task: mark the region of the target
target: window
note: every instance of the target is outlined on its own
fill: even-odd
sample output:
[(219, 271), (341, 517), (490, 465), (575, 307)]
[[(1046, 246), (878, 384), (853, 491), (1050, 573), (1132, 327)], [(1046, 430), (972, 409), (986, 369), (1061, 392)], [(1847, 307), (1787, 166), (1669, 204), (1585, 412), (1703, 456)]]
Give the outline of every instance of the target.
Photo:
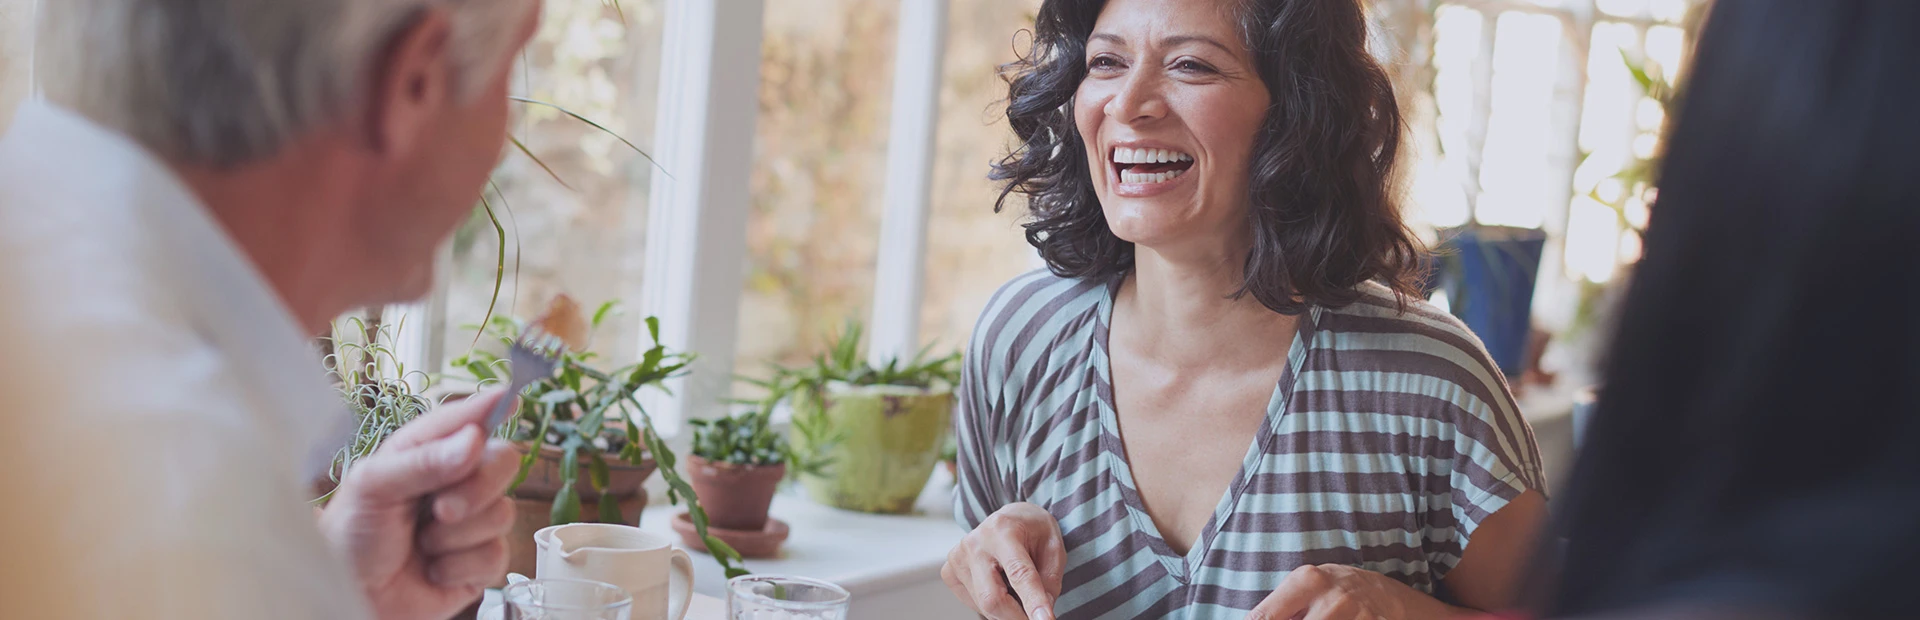
[(1386, 35), (1398, 45), (1415, 46), (1431, 40), (1431, 62), (1397, 87), (1416, 93), (1409, 114), (1414, 154), (1409, 212), (1415, 221), (1430, 227), (1456, 226), (1468, 222), (1546, 228), (1552, 236), (1535, 305), (1536, 316), (1551, 327), (1566, 327), (1577, 309), (1580, 283), (1603, 283), (1638, 256), (1638, 236), (1630, 227), (1645, 226), (1649, 194), (1623, 175), (1658, 154), (1666, 111), (1632, 78), (1627, 62), (1641, 63), (1652, 76), (1676, 77), (1692, 41), (1689, 26), (1703, 12), (1705, 0), (1444, 0), (1429, 21), (1395, 21)]
[[(608, 136), (537, 105), (524, 108), (514, 130), (569, 188), (522, 154), (511, 154), (496, 177), (510, 270), (497, 314), (525, 314), (562, 290), (589, 304), (618, 297), (637, 310), (606, 328), (594, 345), (617, 364), (638, 351), (642, 305), (664, 315), (671, 343), (707, 355), (676, 400), (653, 410), (670, 425), (677, 414), (713, 415), (738, 374), (763, 375), (767, 363), (799, 363), (845, 320), (918, 316), (909, 342), (961, 349), (989, 296), (1005, 280), (1041, 265), (1021, 235), (1022, 204), (996, 214), (987, 166), (1010, 147), (997, 68), (1021, 49), (1039, 0), (823, 0), (801, 3), (764, 0), (666, 5), (665, 0), (622, 0), (623, 14), (600, 0), (549, 0), (544, 28), (525, 58), (520, 91), (587, 115), (667, 160), (679, 177), (667, 176)], [(1545, 227), (1555, 238), (1537, 308), (1549, 324), (1568, 318), (1578, 282), (1602, 282), (1638, 252), (1631, 226), (1645, 222), (1647, 197), (1618, 176), (1657, 152), (1665, 111), (1642, 91), (1620, 58), (1645, 59), (1654, 74), (1677, 72), (1689, 43), (1696, 0), (1444, 0), (1430, 13), (1426, 0), (1374, 0), (1378, 46), (1398, 81), (1409, 124), (1409, 216), (1429, 228), (1479, 222)], [(465, 350), (472, 335), (457, 328), (486, 314), (499, 248), (491, 221), (478, 214), (451, 243), (432, 336), (442, 360)], [(883, 266), (923, 258), (915, 304), (884, 303), (904, 291)], [(888, 199), (889, 186), (923, 162), (931, 171), (924, 197)], [(881, 229), (902, 214), (926, 218), (925, 243), (902, 243)], [(929, 122), (934, 144), (893, 145), (902, 118)], [(942, 76), (932, 94), (895, 81), (936, 65)], [(902, 47), (899, 32), (939, 43)]]
[(812, 0), (808, 2), (767, 2), (764, 14), (759, 115), (751, 170), (752, 206), (747, 232), (747, 265), (740, 302), (736, 371), (747, 376), (765, 376), (768, 362), (790, 365), (803, 361), (848, 319), (867, 320), (873, 294), (886, 162), (898, 0)]
[[(590, 310), (606, 300), (622, 300), (630, 308), (641, 292), (648, 190), (657, 171), (619, 137), (649, 149), (659, 76), (663, 0), (623, 0), (617, 9), (603, 0), (547, 0), (540, 30), (521, 58), (513, 93), (564, 108), (600, 123), (613, 133), (604, 132), (543, 104), (517, 104), (511, 133), (539, 158), (539, 163), (511, 145), (484, 196), (493, 213), (478, 209), (452, 238), (442, 279), (440, 362), (463, 355), (474, 342), (471, 326), (487, 315), (498, 267), (506, 270), (493, 314), (519, 317), (538, 312), (552, 295), (565, 292)], [(614, 365), (636, 360), (644, 330), (638, 312), (629, 312), (603, 325), (591, 346)], [(508, 247), (502, 265), (498, 249), (502, 234)]]
[(1015, 59), (1015, 50), (1031, 39), (1018, 32), (1031, 26), (1038, 0), (956, 0), (949, 13), (949, 30), (938, 123), (932, 203), (921, 314), (920, 344), (938, 346), (940, 351), (964, 350), (979, 314), (1001, 284), (1042, 265), (1035, 250), (1027, 244), (1019, 224), (1025, 214), (1024, 202), (1015, 197), (1002, 214), (991, 210), (998, 193), (998, 184), (987, 180), (988, 163), (997, 160), (1015, 144), (1001, 102), (1008, 91), (996, 68)]

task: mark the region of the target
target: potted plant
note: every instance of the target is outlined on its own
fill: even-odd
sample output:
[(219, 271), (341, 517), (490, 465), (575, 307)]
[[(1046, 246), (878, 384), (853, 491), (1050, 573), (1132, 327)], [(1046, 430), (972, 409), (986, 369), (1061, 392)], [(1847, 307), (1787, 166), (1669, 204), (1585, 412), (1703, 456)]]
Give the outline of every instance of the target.
[[(709, 533), (728, 543), (745, 558), (773, 557), (790, 531), (785, 523), (769, 517), (769, 507), (780, 482), (786, 477), (795, 455), (787, 441), (771, 424), (771, 407), (714, 420), (692, 420), (693, 439), (687, 467), (692, 486), (706, 508), (710, 518)], [(690, 547), (705, 550), (704, 542), (694, 529), (689, 514), (676, 516), (673, 526)], [(805, 464), (795, 463), (794, 470), (805, 468)]]
[[(671, 352), (659, 343), (659, 321), (650, 317), (645, 321), (655, 344), (637, 362), (612, 369), (596, 368), (596, 354), (570, 346), (562, 355), (554, 375), (533, 384), (521, 393), (519, 412), (498, 432), (519, 444), (523, 453), (520, 470), (510, 491), (518, 509), (510, 550), (511, 571), (531, 574), (535, 556), (532, 534), (544, 526), (587, 521), (636, 525), (647, 500), (643, 483), (656, 470), (667, 483), (670, 503), (686, 502), (696, 532), (730, 576), (744, 574), (738, 553), (707, 533), (708, 519), (692, 486), (676, 471), (676, 456), (657, 432), (635, 395), (644, 388), (660, 389), (665, 380), (681, 375), (693, 358), (690, 354)], [(505, 362), (497, 353), (477, 349), (453, 361), (482, 385), (501, 381)], [(527, 323), (513, 317), (494, 317), (482, 332), (510, 344), (526, 329)], [(589, 333), (615, 312), (615, 302), (602, 304), (585, 323)], [(574, 308), (564, 297), (556, 299), (549, 312)]]
[(333, 335), (324, 339), (328, 352), (323, 361), (328, 375), (355, 417), (358, 430), (349, 444), (341, 447), (324, 479), (314, 481), (315, 503), (324, 505), (339, 482), (356, 462), (377, 450), (386, 438), (410, 421), (431, 409), (436, 403), (422, 393), (431, 386), (431, 376), (418, 371), (409, 371), (386, 343), (391, 340), (391, 331), (384, 325), (372, 325), (357, 316), (333, 327)]
[(949, 431), (954, 400), (953, 389), (958, 382), (960, 354), (929, 358), (930, 347), (909, 360), (892, 359), (875, 366), (859, 356), (862, 334), (860, 324), (850, 322), (825, 353), (815, 357), (810, 365), (793, 368), (776, 367), (773, 379), (759, 384), (767, 390), (766, 407), (783, 401), (793, 410), (793, 451), (823, 464), (817, 472), (801, 472), (799, 479), (814, 501), (849, 510), (893, 514), (910, 513), (941, 455), (943, 443)]

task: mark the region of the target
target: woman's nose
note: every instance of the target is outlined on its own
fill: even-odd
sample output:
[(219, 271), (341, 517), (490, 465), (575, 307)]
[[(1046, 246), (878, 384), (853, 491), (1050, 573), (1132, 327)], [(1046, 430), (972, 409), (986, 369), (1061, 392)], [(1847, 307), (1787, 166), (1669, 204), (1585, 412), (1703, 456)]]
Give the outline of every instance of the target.
[(1119, 90), (1107, 103), (1105, 113), (1111, 118), (1126, 123), (1135, 123), (1157, 119), (1165, 116), (1167, 109), (1161, 89), (1162, 81), (1150, 71), (1135, 71), (1126, 77)]

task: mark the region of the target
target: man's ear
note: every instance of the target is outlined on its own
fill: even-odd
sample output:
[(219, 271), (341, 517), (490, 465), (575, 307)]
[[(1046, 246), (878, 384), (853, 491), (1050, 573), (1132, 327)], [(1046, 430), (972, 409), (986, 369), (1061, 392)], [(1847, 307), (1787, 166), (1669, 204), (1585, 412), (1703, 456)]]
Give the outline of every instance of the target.
[(434, 7), (423, 10), (394, 35), (373, 70), (367, 127), (372, 150), (385, 157), (403, 156), (415, 150), (427, 136), (428, 128), (454, 95), (450, 46), (452, 20), (444, 8)]

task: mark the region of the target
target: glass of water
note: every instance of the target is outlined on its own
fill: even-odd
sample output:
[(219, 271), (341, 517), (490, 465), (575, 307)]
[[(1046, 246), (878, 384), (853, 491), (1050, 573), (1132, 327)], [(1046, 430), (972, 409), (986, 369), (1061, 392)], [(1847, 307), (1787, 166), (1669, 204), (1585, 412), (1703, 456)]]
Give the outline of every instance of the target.
[(622, 588), (595, 581), (558, 579), (535, 579), (510, 585), (502, 591), (503, 620), (630, 620), (633, 600)]
[(850, 597), (847, 591), (829, 582), (799, 577), (760, 575), (747, 575), (730, 580), (728, 590), (728, 620), (846, 620)]

